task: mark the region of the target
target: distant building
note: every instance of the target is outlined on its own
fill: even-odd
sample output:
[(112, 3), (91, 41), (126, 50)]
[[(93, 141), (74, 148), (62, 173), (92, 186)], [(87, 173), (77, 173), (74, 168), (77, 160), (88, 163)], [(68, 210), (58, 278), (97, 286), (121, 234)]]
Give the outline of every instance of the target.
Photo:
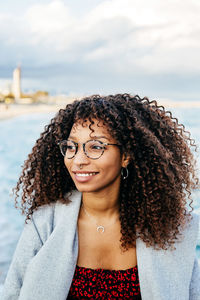
[(12, 92), (15, 98), (15, 99), (19, 99), (21, 96), (21, 69), (20, 67), (16, 67), (18, 68), (14, 69), (13, 74)]

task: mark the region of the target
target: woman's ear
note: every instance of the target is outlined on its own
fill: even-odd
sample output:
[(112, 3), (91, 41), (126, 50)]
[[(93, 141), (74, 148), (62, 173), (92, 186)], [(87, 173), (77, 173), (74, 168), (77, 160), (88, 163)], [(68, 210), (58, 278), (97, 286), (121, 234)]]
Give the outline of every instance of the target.
[(130, 160), (130, 156), (126, 153), (123, 153), (122, 158), (122, 167), (125, 168), (128, 166)]

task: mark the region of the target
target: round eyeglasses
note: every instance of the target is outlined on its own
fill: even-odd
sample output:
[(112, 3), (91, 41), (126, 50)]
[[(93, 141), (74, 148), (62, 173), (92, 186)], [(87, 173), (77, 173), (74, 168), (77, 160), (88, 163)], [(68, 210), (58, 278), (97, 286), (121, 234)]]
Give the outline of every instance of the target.
[[(118, 146), (120, 147), (122, 145), (108, 143), (104, 143), (98, 140), (88, 140), (87, 142), (83, 143), (82, 142), (83, 150), (84, 152), (87, 157), (92, 159), (96, 159), (100, 158), (103, 154), (105, 150), (108, 145)], [(82, 143), (77, 143), (71, 140), (64, 140), (59, 143), (60, 150), (63, 156), (69, 159), (72, 159), (76, 154), (78, 150), (78, 145)]]

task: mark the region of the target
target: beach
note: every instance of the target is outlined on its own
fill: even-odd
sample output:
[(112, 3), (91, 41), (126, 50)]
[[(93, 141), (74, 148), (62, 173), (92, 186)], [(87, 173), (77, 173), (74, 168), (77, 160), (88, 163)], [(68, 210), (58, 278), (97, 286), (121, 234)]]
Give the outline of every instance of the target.
[(66, 104), (62, 104), (64, 103), (60, 104), (10, 104), (8, 105), (4, 104), (0, 104), (0, 121), (26, 114), (43, 113), (58, 112), (60, 108), (64, 108)]
[[(1, 103), (0, 106), (0, 120), (3, 120), (15, 117), (20, 115), (36, 113), (43, 113), (58, 112), (58, 110), (65, 107), (68, 103), (72, 102), (72, 99), (68, 99), (65, 101), (54, 103), (52, 102), (48, 104), (41, 103), (31, 104), (23, 104), (19, 103), (6, 105), (7, 104)], [(166, 109), (175, 108), (200, 108), (200, 101), (174, 101), (168, 100), (163, 100), (157, 101), (158, 105), (163, 105)]]

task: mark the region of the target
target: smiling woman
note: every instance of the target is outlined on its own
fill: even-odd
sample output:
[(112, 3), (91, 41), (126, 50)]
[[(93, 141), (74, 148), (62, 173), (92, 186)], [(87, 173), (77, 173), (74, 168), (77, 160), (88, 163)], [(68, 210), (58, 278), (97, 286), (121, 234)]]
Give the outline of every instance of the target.
[[(200, 300), (200, 271), (195, 255), (199, 222), (198, 217), (187, 208), (192, 206), (191, 191), (199, 186), (195, 171), (195, 161), (191, 149), (196, 145), (180, 123), (154, 101), (127, 94), (118, 94), (107, 96), (94, 95), (72, 103), (59, 111), (37, 141), (28, 157), (16, 187), (16, 203), (28, 217), (5, 282), (3, 299), (37, 300), (93, 299), (118, 299), (169, 300)], [(22, 187), (21, 204), (17, 199)]]

